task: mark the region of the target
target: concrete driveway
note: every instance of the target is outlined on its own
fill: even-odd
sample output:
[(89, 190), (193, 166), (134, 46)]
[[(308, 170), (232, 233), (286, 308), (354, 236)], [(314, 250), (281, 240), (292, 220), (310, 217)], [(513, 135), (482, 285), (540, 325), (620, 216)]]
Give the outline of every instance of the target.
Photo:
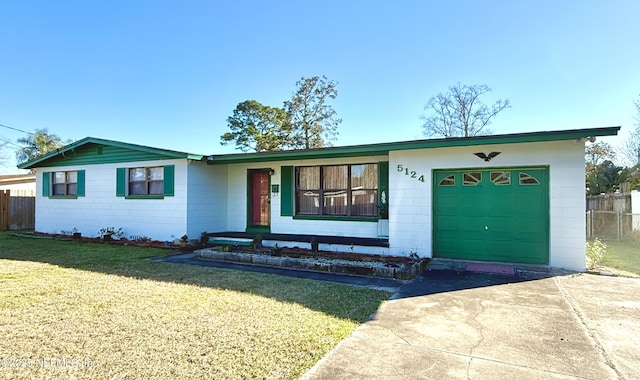
[(302, 378), (307, 379), (640, 379), (640, 280), (586, 274), (517, 272), (512, 276), (445, 270), (426, 270), (419, 277), (400, 288), (391, 301), (384, 304), (372, 318), (341, 343)]

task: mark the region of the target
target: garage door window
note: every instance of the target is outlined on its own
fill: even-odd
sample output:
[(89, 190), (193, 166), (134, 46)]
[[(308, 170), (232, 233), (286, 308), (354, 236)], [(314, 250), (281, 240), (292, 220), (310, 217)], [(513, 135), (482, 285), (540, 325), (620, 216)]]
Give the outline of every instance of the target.
[(452, 174), (452, 175), (447, 176), (441, 180), (438, 184), (440, 186), (454, 186), (455, 184), (455, 175)]
[(491, 172), (490, 175), (491, 181), (496, 185), (510, 185), (511, 181), (511, 172), (509, 171), (500, 171), (498, 172)]
[(480, 172), (469, 172), (463, 174), (463, 185), (466, 186), (475, 186), (477, 185), (481, 182), (482, 178), (482, 173)]
[(526, 173), (522, 172), (519, 175), (519, 181), (520, 185), (539, 185), (539, 181), (534, 177)]

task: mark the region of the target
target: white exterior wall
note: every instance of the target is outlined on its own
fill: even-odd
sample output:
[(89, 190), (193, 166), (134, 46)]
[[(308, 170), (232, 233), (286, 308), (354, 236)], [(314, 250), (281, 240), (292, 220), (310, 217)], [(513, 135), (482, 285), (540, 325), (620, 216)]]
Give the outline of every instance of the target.
[[(389, 189), (390, 223), (389, 230), (390, 254), (405, 256), (415, 251), (420, 257), (432, 257), (432, 172), (437, 169), (508, 167), (519, 166), (549, 166), (550, 239), (549, 266), (578, 270), (585, 270), (585, 239), (584, 144), (572, 140), (550, 142), (489, 145), (395, 151), (389, 152)], [(487, 163), (472, 154), (476, 152), (487, 153), (497, 151), (502, 153)], [(398, 164), (416, 173), (418, 177), (424, 175), (424, 183), (397, 170)]]
[[(186, 212), (187, 196), (187, 159), (176, 159), (174, 160), (146, 161), (139, 162), (38, 168), (36, 175), (36, 231), (47, 233), (59, 233), (77, 228), (86, 237), (98, 237), (100, 229), (106, 227), (123, 228), (125, 237), (136, 236), (143, 236), (162, 241), (178, 239), (187, 232)], [(143, 167), (175, 165), (175, 196), (167, 196), (162, 199), (128, 199), (116, 196), (116, 169), (120, 167)], [(74, 170), (85, 170), (85, 196), (81, 196), (76, 199), (53, 199), (42, 196), (42, 172), (63, 171), (72, 171)]]
[(202, 162), (193, 162), (188, 165), (187, 214), (187, 234), (190, 239), (199, 239), (203, 232), (217, 232), (226, 230), (228, 216), (227, 211), (227, 185), (226, 181), (227, 175), (227, 166), (212, 166)]
[[(342, 164), (375, 163), (388, 160), (386, 156), (369, 156), (367, 157), (342, 158), (315, 160), (300, 160), (247, 164), (233, 164), (228, 166), (227, 180), (228, 184), (227, 191), (228, 196), (227, 207), (228, 218), (227, 231), (245, 231), (247, 224), (247, 170), (271, 168), (276, 171), (271, 178), (271, 184), (279, 184), (282, 192), (281, 179), (281, 166), (304, 166)], [(295, 219), (291, 216), (281, 216), (281, 193), (271, 193), (271, 233), (307, 234), (360, 237), (373, 238), (378, 237), (378, 222), (352, 221), (318, 220)]]
[(635, 190), (631, 192), (631, 203), (632, 223), (632, 230), (640, 230), (640, 192)]
[(27, 182), (29, 183), (12, 184), (4, 185), (0, 185), (0, 191), (5, 190), (9, 190), (12, 196), (33, 196), (37, 193), (35, 193), (36, 186), (35, 182)]

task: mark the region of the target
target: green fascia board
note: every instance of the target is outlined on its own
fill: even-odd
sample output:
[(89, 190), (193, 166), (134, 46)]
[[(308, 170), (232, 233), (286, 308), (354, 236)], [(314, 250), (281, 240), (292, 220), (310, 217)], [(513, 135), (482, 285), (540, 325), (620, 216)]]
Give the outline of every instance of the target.
[(619, 126), (610, 127), (536, 132), (482, 136), (430, 139), (383, 143), (338, 147), (319, 148), (317, 149), (268, 152), (228, 154), (224, 155), (209, 155), (208, 165), (263, 162), (272, 161), (283, 161), (309, 159), (354, 157), (371, 156), (381, 156), (388, 155), (389, 151), (451, 147), (472, 146), (555, 141), (579, 139), (602, 136), (616, 136), (621, 127)]
[[(91, 137), (87, 137), (70, 144), (69, 144), (35, 159), (19, 164), (17, 168), (27, 169), (50, 166), (65, 166), (81, 164), (110, 163), (125, 162), (147, 160), (173, 159), (177, 158), (188, 159), (198, 161), (206, 160), (207, 156), (158, 148)], [(79, 162), (74, 160), (75, 153), (84, 150), (92, 146), (101, 146), (106, 148), (117, 149), (126, 153), (116, 158), (101, 157), (98, 159), (89, 159)]]
[(367, 149), (368, 145), (360, 146), (336, 147), (303, 150), (295, 150), (271, 152), (250, 153), (246, 153), (222, 155), (214, 155), (209, 157), (208, 164), (213, 165), (222, 164), (245, 163), (250, 163), (274, 161), (285, 161), (307, 159), (330, 158), (358, 157), (365, 156), (387, 156), (389, 149)]

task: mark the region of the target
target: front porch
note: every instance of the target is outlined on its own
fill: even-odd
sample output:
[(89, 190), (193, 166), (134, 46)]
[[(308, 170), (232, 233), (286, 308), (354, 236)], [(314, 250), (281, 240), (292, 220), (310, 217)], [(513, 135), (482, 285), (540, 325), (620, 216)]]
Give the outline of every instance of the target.
[[(297, 234), (267, 233), (227, 231), (225, 232), (207, 233), (209, 244), (226, 245), (250, 246), (257, 235), (260, 235), (263, 245), (267, 247), (295, 247), (331, 251), (337, 251), (384, 255), (388, 254), (389, 244), (388, 238), (371, 238), (325, 235)], [(317, 247), (311, 245), (315, 243)]]

